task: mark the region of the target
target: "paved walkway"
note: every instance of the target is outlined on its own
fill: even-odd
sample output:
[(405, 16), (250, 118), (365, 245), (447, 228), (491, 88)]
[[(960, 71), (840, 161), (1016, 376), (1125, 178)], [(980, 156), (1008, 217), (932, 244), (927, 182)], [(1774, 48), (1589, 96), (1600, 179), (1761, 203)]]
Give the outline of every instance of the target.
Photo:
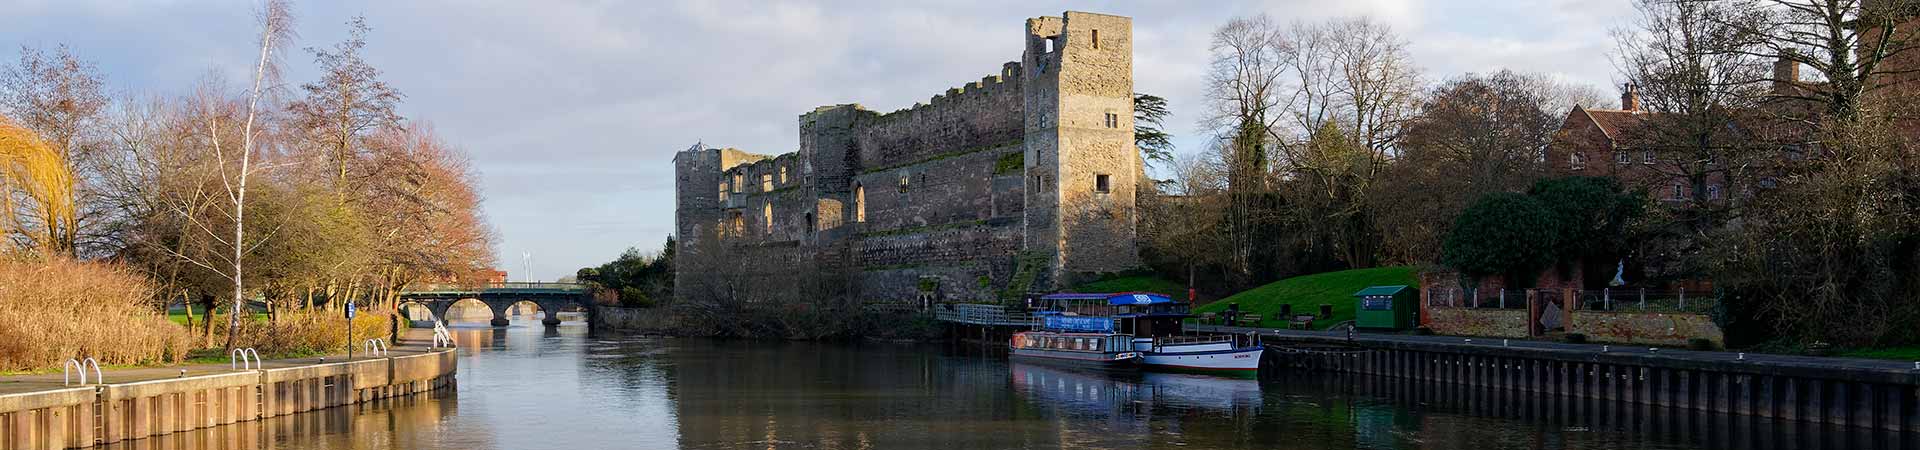
[[(103, 376), (108, 384), (116, 384), (191, 376), (239, 372), (226, 363), (212, 364), (192, 364), (162, 367), (120, 368), (102, 368)], [(0, 395), (77, 387), (64, 384), (62, 372), (42, 374), (0, 376)], [(390, 356), (412, 355), (426, 352), (432, 336), (430, 329), (407, 329), (402, 333), (406, 338), (406, 345), (394, 344), (390, 349)], [(293, 367), (346, 360), (345, 353), (313, 357), (264, 360), (260, 366), (267, 369)], [(356, 347), (353, 360), (367, 359)], [(91, 368), (87, 374), (90, 383), (95, 383)], [(79, 374), (74, 374), (76, 382)]]
[[(1425, 336), (1358, 332), (1353, 335), (1356, 342), (1392, 342), (1437, 345), (1461, 345), (1552, 350), (1573, 353), (1583, 352), (1621, 354), (1718, 362), (1743, 361), (1749, 364), (1812, 368), (1840, 368), (1857, 370), (1920, 374), (1920, 366), (1916, 366), (1916, 362), (1844, 357), (1825, 357), (1717, 351), (1700, 351), (1666, 348), (1657, 348), (1641, 345), (1589, 344), (1573, 344), (1560, 342), (1477, 337), (1471, 338), (1452, 336)], [(1196, 331), (1244, 334), (1257, 331), (1260, 335), (1278, 338), (1333, 343), (1346, 341), (1346, 331), (1310, 331), (1190, 324), (1189, 328)]]

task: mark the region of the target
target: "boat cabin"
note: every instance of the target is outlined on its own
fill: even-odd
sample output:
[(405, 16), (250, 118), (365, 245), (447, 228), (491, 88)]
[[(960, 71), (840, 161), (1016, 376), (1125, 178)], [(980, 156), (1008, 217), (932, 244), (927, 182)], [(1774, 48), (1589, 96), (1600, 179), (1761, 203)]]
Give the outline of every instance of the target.
[(1175, 301), (1165, 294), (1139, 292), (1118, 293), (1066, 293), (1045, 295), (1029, 301), (1029, 308), (1042, 319), (1045, 328), (1072, 331), (1091, 331), (1095, 321), (1107, 323), (1103, 329), (1137, 337), (1177, 336), (1182, 333), (1182, 320), (1190, 316), (1190, 304)]

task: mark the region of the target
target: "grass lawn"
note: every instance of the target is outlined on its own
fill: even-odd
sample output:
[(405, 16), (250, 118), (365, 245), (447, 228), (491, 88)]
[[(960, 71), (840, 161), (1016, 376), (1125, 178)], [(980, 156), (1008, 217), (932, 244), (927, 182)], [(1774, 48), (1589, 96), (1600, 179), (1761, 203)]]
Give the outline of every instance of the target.
[(1911, 361), (1920, 361), (1920, 346), (1908, 346), (1906, 347), (1893, 347), (1869, 349), (1859, 349), (1836, 352), (1836, 356)]
[(1150, 292), (1168, 295), (1176, 299), (1185, 300), (1186, 290), (1185, 284), (1149, 275), (1113, 278), (1084, 284), (1074, 287), (1071, 291), (1086, 293)]
[[(168, 313), (167, 317), (170, 321), (183, 326), (187, 324), (187, 318), (185, 313), (180, 311), (173, 311)], [(263, 312), (256, 312), (254, 315), (254, 320), (259, 321), (264, 321), (268, 320), (268, 315)], [(196, 324), (203, 318), (202, 314), (197, 314), (193, 317)], [(215, 320), (224, 320), (225, 316), (224, 313), (216, 314)]]
[(1314, 328), (1324, 329), (1340, 322), (1354, 319), (1355, 299), (1352, 295), (1363, 288), (1380, 285), (1397, 285), (1418, 286), (1414, 268), (1403, 266), (1340, 271), (1293, 277), (1248, 290), (1196, 308), (1196, 312), (1224, 312), (1230, 303), (1238, 303), (1241, 311), (1261, 314), (1263, 318), (1262, 327), (1285, 326), (1286, 320), (1278, 316), (1281, 304), (1292, 304), (1293, 314), (1318, 314), (1319, 304), (1332, 304), (1332, 317), (1318, 317), (1314, 322)]

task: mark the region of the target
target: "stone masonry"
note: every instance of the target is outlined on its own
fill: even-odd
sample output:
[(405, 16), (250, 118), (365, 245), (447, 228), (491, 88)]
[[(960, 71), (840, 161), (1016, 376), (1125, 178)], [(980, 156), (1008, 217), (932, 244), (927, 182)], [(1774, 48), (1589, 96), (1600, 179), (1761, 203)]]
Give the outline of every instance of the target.
[(1011, 290), (1044, 290), (1065, 286), (1091, 275), (1137, 267), (1135, 195), (1143, 165), (1133, 140), (1131, 18), (1070, 11), (1058, 17), (1030, 18), (1022, 31), (1025, 47), (1021, 60), (1004, 64), (995, 74), (933, 96), (928, 103), (881, 115), (855, 104), (822, 106), (799, 116), (798, 150), (773, 156), (699, 145), (675, 154), (677, 251), (686, 256), (706, 238), (751, 248), (769, 264), (813, 263), (793, 270), (846, 269), (862, 299), (870, 301), (935, 300), (977, 301)]

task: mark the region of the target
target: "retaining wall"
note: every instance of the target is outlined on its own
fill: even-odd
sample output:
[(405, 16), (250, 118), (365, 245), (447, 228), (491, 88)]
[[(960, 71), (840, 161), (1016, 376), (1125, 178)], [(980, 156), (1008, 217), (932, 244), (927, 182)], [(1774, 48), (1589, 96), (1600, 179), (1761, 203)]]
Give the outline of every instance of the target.
[(0, 395), (0, 450), (51, 450), (87, 447), (254, 420), (453, 387), (457, 363), (453, 351), (441, 350), (418, 354), (340, 362), (61, 389), (27, 393)]

